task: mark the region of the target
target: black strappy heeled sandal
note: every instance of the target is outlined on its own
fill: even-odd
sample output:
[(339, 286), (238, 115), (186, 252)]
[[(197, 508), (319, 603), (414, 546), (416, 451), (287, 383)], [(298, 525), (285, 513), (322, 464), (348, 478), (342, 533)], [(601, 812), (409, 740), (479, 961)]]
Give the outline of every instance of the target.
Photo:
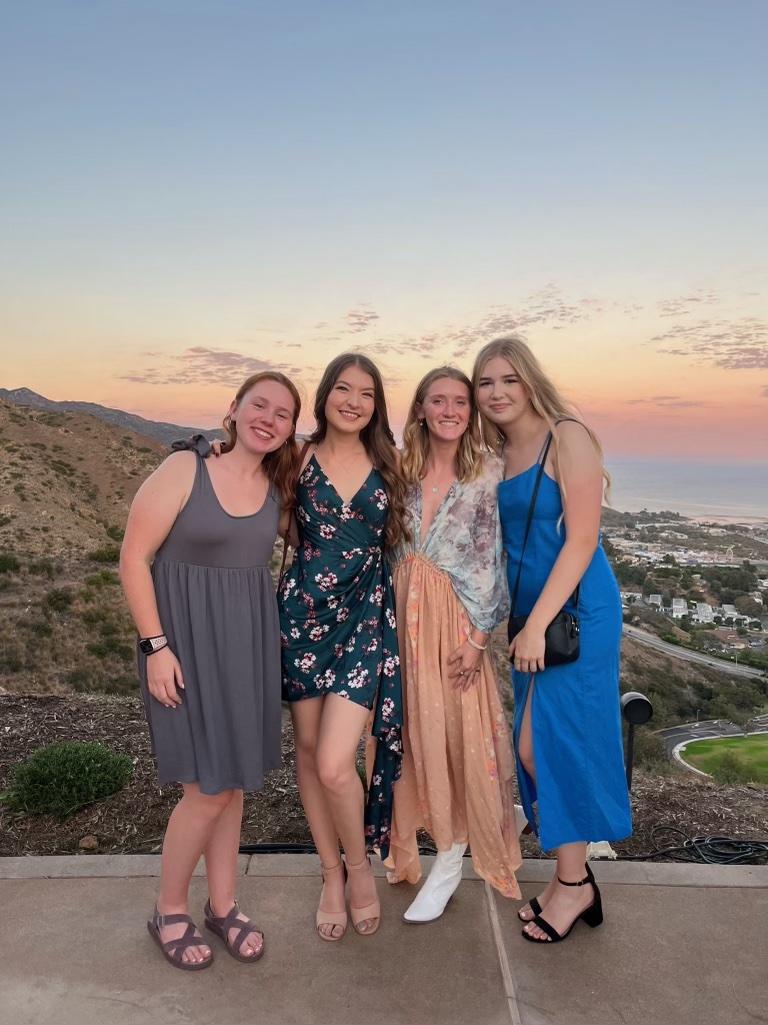
[[(533, 924), (546, 933), (549, 939), (542, 939), (535, 937), (523, 929), (522, 934), (526, 940), (536, 943), (555, 943), (566, 939), (579, 919), (583, 920), (588, 926), (594, 928), (603, 923), (602, 901), (600, 892), (589, 864), (585, 864), (586, 875), (584, 879), (576, 882), (567, 882), (557, 877), (557, 881), (562, 885), (571, 887), (591, 884), (594, 891), (594, 898), (593, 903), (575, 918), (565, 933), (561, 934), (538, 913), (528, 924)], [(538, 907), (538, 901), (534, 898), (530, 903), (533, 910), (534, 901)]]
[[(540, 915), (542, 911), (541, 905), (536, 897), (534, 897), (528, 902), (528, 907), (533, 911), (534, 917)], [(524, 918), (522, 914), (524, 909), (520, 909), (517, 913), (519, 920), (527, 924), (535, 919), (532, 918)]]

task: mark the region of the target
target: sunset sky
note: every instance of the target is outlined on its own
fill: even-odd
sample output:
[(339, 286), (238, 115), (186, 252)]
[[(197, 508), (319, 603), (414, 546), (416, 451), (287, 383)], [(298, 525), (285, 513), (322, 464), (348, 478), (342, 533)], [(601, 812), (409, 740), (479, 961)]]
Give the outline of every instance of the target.
[(509, 330), (522, 332), (559, 384), (601, 434), (609, 454), (768, 460), (768, 302), (766, 286), (766, 6), (763, 2), (523, 3), (512, 2), (243, 2), (183, 0), (40, 0), (5, 7), (0, 57), (3, 157), (0, 167), (2, 387), (30, 387), (51, 398), (92, 400), (153, 418), (206, 426), (219, 420), (237, 383), (256, 369), (272, 365), (298, 377), (309, 400), (327, 359), (348, 348), (360, 348), (379, 361), (387, 382), (393, 422), (401, 423), (415, 383), (427, 369), (446, 360), (468, 370), (480, 343)]

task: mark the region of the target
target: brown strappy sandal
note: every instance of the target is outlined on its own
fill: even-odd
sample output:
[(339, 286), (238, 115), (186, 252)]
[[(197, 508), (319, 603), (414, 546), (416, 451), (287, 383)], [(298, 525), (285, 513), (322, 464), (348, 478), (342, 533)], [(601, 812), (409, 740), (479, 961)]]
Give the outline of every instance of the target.
[[(184, 952), (189, 948), (195, 946), (208, 946), (192, 920), (187, 914), (175, 914), (161, 915), (155, 906), (152, 919), (147, 922), (148, 931), (161, 950), (166, 960), (173, 966), (182, 970), (191, 971), (203, 970), (211, 965), (214, 960), (212, 950), (207, 958), (199, 962), (189, 962), (183, 960)], [(187, 928), (181, 937), (164, 942), (161, 937), (160, 930), (167, 926), (181, 923), (187, 923)]]
[[(350, 913), (355, 931), (361, 936), (371, 936), (379, 929), (381, 918), (381, 908), (380, 901), (377, 895), (375, 900), (363, 907), (354, 907), (350, 902)], [(354, 865), (346, 863), (350, 872), (358, 870), (366, 866), (370, 868), (371, 864), (369, 854), (365, 859), (359, 863)], [(358, 927), (367, 920), (375, 921), (375, 925), (367, 930), (362, 930)]]
[[(319, 937), (323, 940), (329, 942), (336, 942), (342, 939), (346, 932), (348, 921), (348, 917), (346, 909), (342, 912), (335, 912), (323, 909), (323, 900), (324, 886), (316, 916), (316, 930)], [(336, 865), (329, 867), (321, 866), (323, 880), (325, 884), (326, 875), (339, 869), (343, 869), (345, 885), (347, 878), (347, 866), (341, 859)], [(320, 930), (323, 925), (329, 925), (333, 927), (339, 927), (343, 930), (339, 935), (325, 934)]]
[[(244, 922), (238, 918), (240, 910), (236, 900), (226, 916), (218, 917), (214, 915), (208, 899), (204, 907), (205, 926), (223, 940), (227, 951), (232, 957), (243, 963), (254, 963), (262, 957), (265, 948), (264, 935), (252, 922)], [(240, 953), (243, 944), (247, 937), (255, 932), (262, 938), (262, 944), (258, 951), (250, 955)], [(230, 932), (233, 928), (238, 930), (234, 940), (230, 941)]]

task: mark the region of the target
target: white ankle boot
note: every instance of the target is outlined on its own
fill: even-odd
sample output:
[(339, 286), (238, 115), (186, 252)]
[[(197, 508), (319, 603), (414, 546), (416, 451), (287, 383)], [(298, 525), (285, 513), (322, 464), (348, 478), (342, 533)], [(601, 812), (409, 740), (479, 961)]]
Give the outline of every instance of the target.
[(459, 885), (462, 875), (462, 860), (467, 847), (466, 842), (452, 845), (449, 851), (439, 852), (427, 879), (419, 893), (404, 914), (404, 920), (411, 923), (422, 923), (432, 921), (441, 916), (448, 901)]
[(515, 822), (517, 830), (517, 835), (520, 836), (528, 825), (528, 821), (523, 808), (521, 804), (514, 804), (514, 810)]

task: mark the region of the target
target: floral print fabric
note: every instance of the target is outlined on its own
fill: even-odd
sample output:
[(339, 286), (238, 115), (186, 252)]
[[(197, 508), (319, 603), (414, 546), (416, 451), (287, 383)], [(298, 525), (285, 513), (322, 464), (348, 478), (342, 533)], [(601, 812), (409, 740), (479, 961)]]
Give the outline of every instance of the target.
[(344, 504), (313, 454), (298, 479), (296, 512), (300, 543), (291, 566), (283, 580), (279, 591), (284, 699), (294, 701), (334, 693), (372, 710), (372, 735), (377, 741), (366, 809), (366, 838), (369, 848), (378, 847), (385, 858), (389, 848), (393, 783), (399, 776), (402, 753), (402, 703), (400, 670), (391, 575), (383, 555), (383, 539), (388, 513), (388, 501), (382, 477), (375, 468), (349, 503)]
[(398, 546), (395, 562), (399, 563), (409, 556), (418, 553), (448, 575), (452, 585), (473, 626), (484, 632), (491, 632), (509, 613), (508, 591), (503, 563), (504, 555), (498, 509), (497, 488), (503, 477), (502, 461), (495, 456), (486, 455), (482, 471), (475, 480), (464, 483), (455, 482), (437, 511), (424, 540), (420, 540), (422, 520), (422, 492), (420, 486), (409, 489), (407, 504), (410, 515), (412, 542)]

